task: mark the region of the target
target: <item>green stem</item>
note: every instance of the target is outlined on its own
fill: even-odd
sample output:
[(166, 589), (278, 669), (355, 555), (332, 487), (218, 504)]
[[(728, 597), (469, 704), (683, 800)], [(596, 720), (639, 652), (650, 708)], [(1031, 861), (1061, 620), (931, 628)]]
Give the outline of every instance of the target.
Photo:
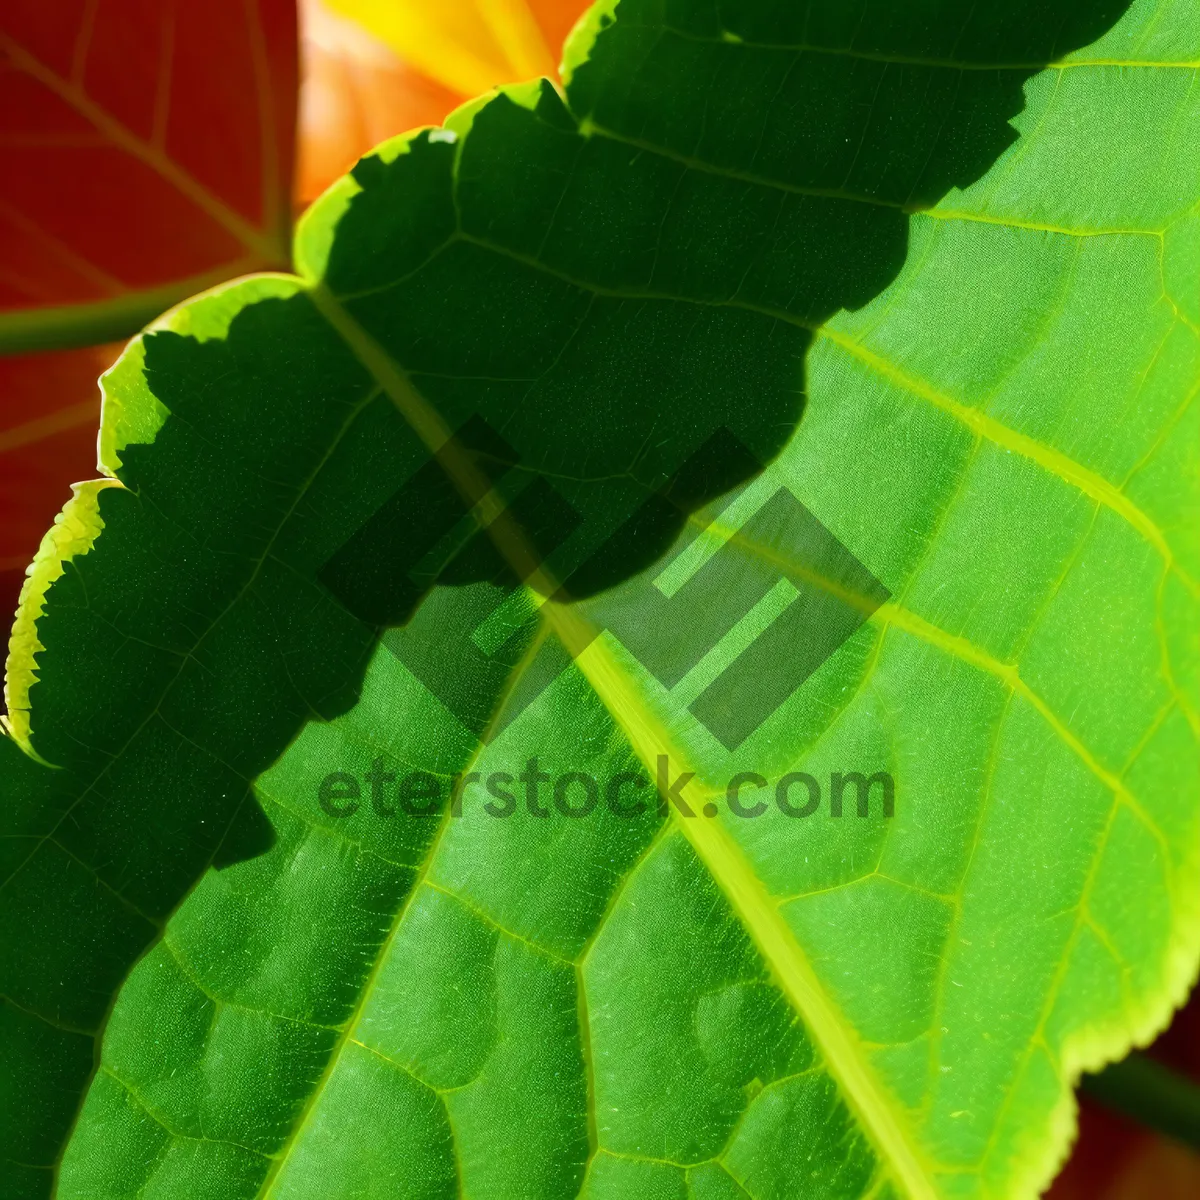
[(1200, 1150), (1200, 1086), (1144, 1054), (1135, 1053), (1095, 1075), (1085, 1075), (1081, 1083), (1082, 1092), (1104, 1106), (1114, 1110), (1151, 1129)]
[(248, 258), (223, 265), (211, 271), (146, 289), (91, 302), (38, 307), (0, 312), (0, 356), (69, 349), (124, 340), (136, 334), (166, 310), (196, 294), (250, 271), (271, 269), (272, 264)]
[(170, 285), (99, 302), (39, 308), (0, 313), (0, 355), (18, 354), (68, 349), (126, 339), (136, 333), (170, 306), (187, 297), (186, 286)]

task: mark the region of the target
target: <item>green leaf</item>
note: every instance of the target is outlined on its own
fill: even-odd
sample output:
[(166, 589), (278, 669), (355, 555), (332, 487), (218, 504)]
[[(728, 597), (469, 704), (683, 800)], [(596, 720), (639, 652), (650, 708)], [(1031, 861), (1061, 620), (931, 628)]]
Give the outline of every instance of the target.
[[(137, 343), (107, 377), (102, 456), (121, 485), (82, 490), (38, 559), (9, 660), (10, 727), (43, 766), (0, 741), (5, 767), (3, 1103), (15, 1196), (44, 1195), (100, 1031), (104, 1050), (56, 1176), (60, 1197), (933, 1197), (1033, 1195), (1051, 1176), (1071, 1132), (1073, 1079), (1155, 1033), (1185, 992), (1200, 951), (1197, 580), (1198, 175), (1198, 15), (1188, 3), (921, 5), (626, 0), (594, 10), (569, 47), (566, 97), (538, 83), (476, 101), (440, 130), (387, 143), (304, 218), (296, 277), (259, 277), (198, 299)], [(793, 613), (779, 579), (857, 610), (838, 648), (757, 727), (732, 736), (700, 702)], [(682, 805), (568, 818), (552, 803), (553, 780), (657, 770), (662, 755)], [(808, 773), (823, 800), (814, 815), (738, 817), (725, 788), (741, 772), (777, 780)], [(894, 779), (895, 813), (832, 809), (836, 774)], [(529, 811), (519, 777), (512, 817), (488, 815), (480, 772), (497, 805), (536, 755), (547, 816)], [(782, 494), (857, 560), (766, 519)], [(692, 650), (751, 583), (759, 603), (698, 662)], [(776, 690), (795, 664), (779, 651), (757, 663), (750, 693)], [(422, 818), (419, 770), (433, 776), (444, 802)], [(827, 630), (812, 621), (791, 647), (798, 661)], [(470, 501), (492, 537), (457, 519)], [(460, 777), (461, 816), (443, 799)]]

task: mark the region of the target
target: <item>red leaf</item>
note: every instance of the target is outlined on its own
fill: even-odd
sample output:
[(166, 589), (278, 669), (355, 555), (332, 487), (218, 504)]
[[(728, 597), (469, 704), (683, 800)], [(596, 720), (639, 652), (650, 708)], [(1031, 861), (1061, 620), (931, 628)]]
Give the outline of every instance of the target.
[[(205, 287), (251, 270), (287, 267), (297, 82), (295, 0), (5, 0), (0, 9), (0, 145), (5, 157), (0, 199), (0, 351), (105, 341), (129, 334), (176, 302)], [(120, 350), (119, 344), (0, 360), (0, 613), (12, 613), (25, 566), (76, 480), (94, 477), (99, 398), (96, 380)]]
[(94, 339), (98, 321), (107, 334), (132, 331), (174, 302), (209, 284), (255, 269), (287, 266), (296, 84), (295, 0), (208, 0), (203, 5), (167, 0), (7, 0), (0, 12), (0, 141), (7, 159), (0, 202), (0, 261), (0, 348), (36, 347), (48, 306), (99, 305), (67, 314), (78, 326), (76, 344)]

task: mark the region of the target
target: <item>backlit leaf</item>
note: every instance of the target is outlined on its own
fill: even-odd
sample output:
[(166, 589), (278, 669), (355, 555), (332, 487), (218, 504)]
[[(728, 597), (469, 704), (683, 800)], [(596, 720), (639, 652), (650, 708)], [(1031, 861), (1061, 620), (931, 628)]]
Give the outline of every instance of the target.
[(132, 333), (172, 304), (201, 288), (249, 271), (287, 265), (290, 227), (290, 190), (296, 83), (294, 5), (287, 0), (213, 0), (202, 5), (146, 0), (55, 0), (9, 0), (0, 16), (0, 145), (6, 162), (0, 208), (0, 248), (5, 266), (0, 281), (0, 348), (7, 352), (106, 341)]
[[(596, 9), (569, 49), (565, 98), (547, 83), (510, 88), (368, 158), (304, 218), (294, 276), (262, 276), (193, 302), (133, 346), (108, 376), (101, 452), (113, 485), (82, 490), (44, 546), (8, 661), (10, 741), (1, 742), (7, 822), (1, 975), (5, 1128), (22, 1195), (43, 1195), (100, 1031), (103, 1054), (57, 1174), (60, 1197), (763, 1197), (1027, 1197), (1047, 1183), (1070, 1137), (1073, 1078), (1157, 1032), (1194, 977), (1199, 937), (1197, 327), (1200, 11), (1172, 0), (1007, 4), (626, 0)], [(721, 683), (739, 719), (811, 655), (827, 624), (790, 625), (799, 602), (856, 610), (835, 650), (771, 712), (735, 734), (699, 702)], [(629, 771), (656, 777), (663, 759), (683, 805), (572, 818), (561, 810)], [(894, 816), (878, 801), (834, 809), (837, 775), (893, 780)], [(810, 817), (790, 816), (774, 785), (803, 771), (821, 794)], [(770, 782), (760, 816), (739, 816), (726, 785), (748, 772)], [(518, 776), (537, 757), (546, 816), (527, 806)], [(454, 522), (468, 499), (496, 536)], [(553, 575), (581, 599), (541, 603)], [(456, 774), (465, 786), (461, 817), (444, 800)]]

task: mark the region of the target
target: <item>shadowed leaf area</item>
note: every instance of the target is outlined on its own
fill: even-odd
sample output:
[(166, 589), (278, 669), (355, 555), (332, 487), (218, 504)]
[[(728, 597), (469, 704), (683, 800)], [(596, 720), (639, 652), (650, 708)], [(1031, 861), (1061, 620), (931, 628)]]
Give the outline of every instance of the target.
[[(1198, 18), (1157, 3), (798, 3), (624, 0), (596, 11), (570, 45), (564, 95), (543, 82), (505, 90), (363, 160), (301, 223), (297, 277), (261, 277), (196, 301), (134, 345), (106, 380), (105, 461), (122, 483), (79, 498), (70, 516), (101, 533), (48, 573), (30, 688), (30, 631), (10, 662), (10, 720), (45, 767), (2, 739), (0, 1111), (10, 1197), (570, 1197), (770, 1198), (1029, 1195), (1062, 1148), (1069, 1040), (1103, 1028), (1108, 1050), (1162, 1018), (1194, 958), (1193, 802), (1168, 750), (1194, 744), (1194, 554), (1174, 545), (1196, 498), (1150, 470), (1121, 498), (1141, 465), (1181, 461), (1197, 350), (1187, 302), (1159, 303), (1200, 243), (1187, 230), (1197, 113), (1178, 65), (1195, 57)], [(580, 650), (515, 584), (616, 633), (672, 550), (716, 537), (752, 575), (793, 545), (760, 515), (782, 487), (853, 561), (784, 564), (792, 589), (834, 572), (861, 611), (763, 723), (724, 739), (691, 719), (742, 652), (728, 639), (679, 668), (604, 635), (503, 714), (555, 640)], [(518, 772), (535, 756), (548, 778), (654, 773), (654, 744), (718, 799), (733, 773), (897, 776), (896, 815), (822, 817), (691, 820), (658, 809), (573, 819), (548, 785), (545, 815), (449, 814), (449, 781), (501, 772), (492, 800), (528, 796)], [(1109, 897), (1113, 837), (1146, 913), (1135, 933)], [(1116, 148), (1158, 144), (1132, 195), (1107, 176)], [(1137, 632), (1125, 646), (1087, 613), (1098, 595)], [(1046, 315), (1111, 311), (1110, 325), (1057, 326)], [(454, 649), (467, 637), (500, 668), (476, 673)], [(734, 585), (731, 567), (711, 596), (677, 590), (700, 613)], [(1092, 64), (1041, 70), (1102, 38)], [(747, 621), (777, 632), (760, 585)], [(1111, 361), (1103, 386), (1058, 387)], [(1080, 680), (1109, 688), (1099, 706), (1071, 693)], [(1161, 272), (1154, 248), (1178, 224)], [(1023, 825), (1018, 797), (1044, 801)]]

